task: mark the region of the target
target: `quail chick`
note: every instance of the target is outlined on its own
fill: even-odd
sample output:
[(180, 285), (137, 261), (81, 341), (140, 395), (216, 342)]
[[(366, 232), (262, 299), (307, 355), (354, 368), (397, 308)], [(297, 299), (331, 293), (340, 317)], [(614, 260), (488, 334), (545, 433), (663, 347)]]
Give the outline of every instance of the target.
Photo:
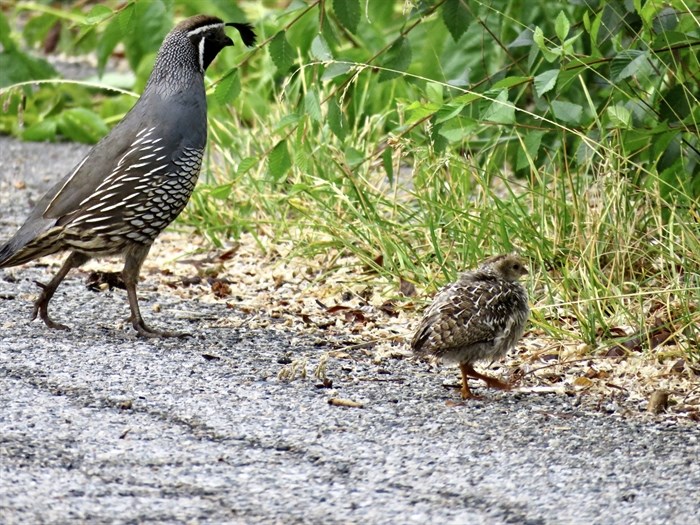
[(225, 23), (217, 17), (199, 15), (184, 20), (167, 35), (158, 53), (152, 73), (141, 97), (122, 121), (81, 160), (75, 168), (42, 197), (19, 230), (0, 250), (0, 268), (19, 265), (50, 254), (66, 251), (70, 253), (60, 270), (48, 284), (39, 284), (42, 290), (34, 305), (33, 318), (39, 315), (49, 328), (64, 329), (68, 327), (51, 320), (48, 305), (57, 288), (69, 271), (94, 257), (121, 255), (125, 262), (122, 274), (129, 301), (132, 325), (140, 335), (148, 337), (181, 335), (171, 332), (155, 330), (146, 325), (139, 310), (136, 287), (141, 267), (154, 240), (181, 212), (189, 199), (199, 174), (207, 138), (207, 126), (204, 72), (219, 52), (234, 42), (224, 33), (225, 25), (237, 28), (245, 44), (252, 45), (256, 35), (249, 24)]
[(511, 254), (493, 256), (483, 261), (476, 270), (463, 272), (457, 281), (446, 286), (438, 292), (433, 302), (425, 312), (411, 343), (412, 350), (418, 355), (433, 356), (459, 364), (462, 376), (461, 394), (463, 399), (474, 397), (469, 388), (468, 377), (483, 379), (492, 388), (508, 389), (509, 385), (497, 379), (476, 372), (473, 367), (474, 362), (481, 360), (493, 360), (504, 356), (517, 342), (523, 333), (529, 314), (527, 292), (519, 281), (520, 277), (527, 274), (526, 266), (520, 258)]

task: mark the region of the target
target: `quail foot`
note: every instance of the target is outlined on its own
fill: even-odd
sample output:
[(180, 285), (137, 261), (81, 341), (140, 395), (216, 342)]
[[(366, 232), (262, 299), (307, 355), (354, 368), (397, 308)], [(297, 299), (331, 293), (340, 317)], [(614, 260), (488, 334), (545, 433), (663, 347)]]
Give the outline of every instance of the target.
[(521, 258), (511, 254), (493, 256), (483, 261), (476, 270), (463, 272), (457, 281), (446, 286), (437, 293), (431, 305), (427, 308), (411, 342), (412, 350), (418, 355), (435, 357), (459, 364), (462, 377), (461, 395), (463, 399), (474, 397), (468, 385), (468, 377), (481, 379), (491, 388), (509, 389), (509, 385), (497, 379), (477, 372), (473, 367), (474, 363), (481, 360), (494, 360), (504, 356), (519, 340), (524, 330), (529, 314), (527, 292), (518, 279), (528, 272)]
[(68, 328), (49, 318), (48, 306), (58, 286), (70, 271), (94, 257), (121, 255), (125, 261), (122, 274), (131, 312), (130, 321), (139, 335), (148, 337), (181, 335), (175, 333), (156, 330), (146, 325), (140, 312), (136, 288), (141, 266), (157, 236), (179, 215), (188, 201), (199, 175), (207, 137), (206, 101), (203, 77), (206, 69), (222, 49), (234, 43), (223, 31), (227, 25), (237, 28), (245, 45), (254, 45), (255, 33), (249, 24), (226, 24), (217, 17), (198, 15), (182, 21), (166, 36), (157, 55), (154, 67), (143, 93), (129, 113), (77, 164), (76, 168), (43, 196), (19, 230), (0, 250), (0, 267), (16, 266), (53, 253), (69, 251), (69, 255), (58, 272), (47, 285), (40, 284), (42, 290), (34, 305), (33, 318), (39, 315), (48, 327), (59, 329)]

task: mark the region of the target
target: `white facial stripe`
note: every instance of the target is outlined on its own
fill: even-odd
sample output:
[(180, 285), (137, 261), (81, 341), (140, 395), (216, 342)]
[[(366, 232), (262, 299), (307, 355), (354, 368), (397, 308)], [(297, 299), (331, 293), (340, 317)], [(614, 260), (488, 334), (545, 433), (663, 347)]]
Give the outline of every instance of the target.
[(198, 48), (199, 52), (199, 60), (200, 70), (203, 74), (205, 68), (204, 67), (204, 62), (203, 64), (204, 57), (204, 53), (205, 43), (206, 37), (202, 36), (199, 42)]
[(223, 22), (221, 23), (217, 23), (199, 27), (188, 32), (187, 35), (189, 37), (208, 31), (215, 28), (221, 28), (225, 27)]

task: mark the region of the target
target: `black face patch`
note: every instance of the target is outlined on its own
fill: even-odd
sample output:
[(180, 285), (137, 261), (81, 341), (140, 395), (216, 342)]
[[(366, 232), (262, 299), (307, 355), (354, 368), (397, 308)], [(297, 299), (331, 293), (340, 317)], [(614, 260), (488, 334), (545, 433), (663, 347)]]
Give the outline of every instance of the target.
[(209, 66), (220, 51), (225, 47), (233, 45), (233, 41), (224, 34), (223, 29), (223, 23), (217, 23), (199, 27), (190, 31), (188, 35), (192, 44), (197, 51), (198, 58), (201, 71), (204, 71)]
[(245, 23), (231, 23), (225, 24), (217, 18), (210, 18), (202, 20), (196, 27), (191, 27), (186, 33), (192, 44), (197, 51), (200, 68), (202, 72), (208, 67), (220, 51), (225, 47), (234, 45), (233, 41), (224, 33), (224, 27), (229, 26), (234, 27), (238, 30), (245, 45), (250, 46), (254, 44), (256, 39), (256, 35), (252, 25)]
[[(201, 58), (200, 65), (204, 71), (211, 63), (220, 51), (225, 47), (234, 45), (232, 40), (218, 31), (216, 32), (203, 35), (202, 40), (203, 38), (203, 51), (199, 53)], [(198, 46), (202, 45), (200, 42)]]

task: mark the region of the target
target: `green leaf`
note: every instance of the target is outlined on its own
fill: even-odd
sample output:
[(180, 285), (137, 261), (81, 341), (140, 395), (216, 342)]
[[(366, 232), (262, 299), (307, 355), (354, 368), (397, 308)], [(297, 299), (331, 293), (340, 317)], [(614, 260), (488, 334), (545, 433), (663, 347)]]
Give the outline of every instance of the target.
[(530, 166), (530, 161), (536, 161), (543, 137), (545, 133), (544, 131), (529, 131), (523, 138), (524, 149), (522, 148), (518, 150), (516, 165), (516, 170), (520, 170)]
[(329, 127), (333, 133), (339, 140), (344, 141), (348, 133), (346, 121), (340, 106), (336, 100), (331, 100), (328, 105), (328, 115), (327, 115)]
[(561, 48), (563, 54), (570, 55), (574, 55), (574, 43), (583, 35), (583, 31), (575, 34), (570, 38), (562, 42)]
[(227, 200), (227, 199), (231, 193), (232, 189), (232, 184), (228, 183), (226, 184), (222, 184), (211, 188), (209, 192), (209, 198), (219, 200)]
[(555, 20), (555, 31), (560, 41), (564, 42), (569, 33), (570, 27), (570, 23), (564, 12), (561, 10)]
[(534, 85), (537, 95), (541, 97), (541, 96), (554, 88), (559, 74), (559, 69), (553, 69), (544, 72), (538, 75), (534, 79)]
[(644, 67), (649, 65), (648, 60), (647, 52), (631, 49), (620, 51), (612, 60), (610, 66), (611, 77), (614, 81), (618, 82), (639, 73)]
[(435, 113), (435, 117), (434, 121), (437, 125), (451, 120), (461, 113), (465, 106), (464, 104), (458, 104), (450, 103), (443, 106)]
[(447, 0), (443, 6), (442, 12), (443, 20), (454, 41), (458, 41), (468, 28), (470, 20), (469, 13), (465, 4), (464, 0)]
[(313, 121), (318, 122), (322, 122), (322, 114), (319, 100), (318, 95), (316, 91), (307, 91), (304, 97), (304, 106), (306, 112)]
[(407, 116), (406, 123), (410, 124), (431, 116), (443, 107), (442, 104), (431, 102), (424, 102), (416, 101), (406, 107), (406, 112)]
[(510, 88), (514, 86), (519, 86), (526, 83), (530, 81), (530, 77), (520, 76), (512, 76), (510, 77), (506, 77), (494, 83), (491, 89), (498, 90), (505, 88)]
[(128, 34), (133, 30), (133, 26), (132, 21), (134, 17), (135, 9), (135, 4), (131, 3), (126, 6), (119, 14), (117, 18), (120, 28), (122, 34)]
[(331, 63), (325, 70), (320, 78), (325, 81), (330, 80), (337, 77), (345, 74), (352, 69), (352, 65), (345, 63)]
[(14, 48), (0, 52), (0, 88), (5, 87), (20, 82), (32, 80), (46, 79), (56, 77), (57, 75), (53, 67), (44, 60), (22, 53), (18, 49)]
[(280, 181), (291, 167), (292, 165), (288, 149), (286, 140), (282, 140), (273, 148), (268, 157), (268, 168), (270, 173), (276, 182)]
[(648, 130), (629, 129), (624, 131), (622, 135), (625, 152), (627, 154), (633, 154), (649, 148), (650, 145), (654, 137)]
[(351, 32), (355, 34), (360, 18), (360, 4), (359, 0), (334, 0), (333, 7), (337, 17), (343, 26)]
[(390, 48), (387, 53), (387, 58), (382, 65), (388, 70), (382, 70), (378, 78), (378, 82), (383, 82), (394, 78), (400, 76), (400, 72), (407, 70), (412, 60), (412, 53), (410, 44), (407, 39), (402, 37), (395, 42)]
[(249, 171), (253, 167), (259, 163), (260, 159), (256, 157), (246, 157), (239, 162), (237, 170), (235, 175), (242, 175)]
[(386, 147), (382, 153), (382, 163), (388, 178), (389, 184), (393, 184), (394, 178), (394, 171), (392, 155), (392, 151), (390, 147)]
[(294, 125), (298, 123), (300, 119), (300, 115), (296, 113), (293, 113), (283, 116), (273, 129), (274, 132), (277, 133), (281, 131), (286, 127)]
[(351, 168), (357, 167), (365, 161), (365, 157), (363, 153), (356, 149), (352, 147), (348, 147), (345, 151), (345, 157), (348, 164)]
[(545, 59), (549, 62), (553, 62), (559, 58), (559, 54), (552, 52), (547, 46), (545, 42), (544, 34), (540, 27), (536, 27), (533, 36), (533, 40), (538, 49), (541, 51)]
[(511, 124), (515, 123), (515, 110), (514, 105), (508, 102), (508, 93), (507, 89), (503, 89), (497, 96), (491, 104), (486, 108), (481, 117), (482, 120), (502, 124)]
[(11, 37), (11, 30), (6, 18), (2, 11), (0, 11), (0, 43), (4, 49), (4, 52), (13, 51), (16, 47), (15, 43)]
[(295, 59), (294, 50), (288, 42), (284, 31), (280, 31), (275, 36), (270, 43), (269, 48), (270, 55), (275, 65), (280, 72), (285, 73), (292, 67)]
[(681, 84), (677, 84), (665, 93), (662, 94), (659, 111), (659, 115), (662, 120), (667, 120), (670, 122), (679, 122), (689, 116), (692, 118), (692, 108), (690, 102), (690, 98), (687, 92), (687, 87)]
[(428, 82), (425, 88), (426, 98), (431, 102), (442, 105), (443, 100), (443, 96), (444, 96), (442, 84), (434, 82)]
[(683, 139), (681, 133), (677, 133), (671, 137), (671, 141), (667, 139), (670, 137), (660, 137), (665, 145), (665, 148), (662, 150), (655, 168), (660, 171), (674, 166), (678, 166), (678, 162), (681, 161), (682, 166), (682, 162), (680, 152), (681, 150), (680, 145)]
[(60, 115), (57, 124), (57, 128), (59, 133), (69, 139), (74, 141), (91, 144), (97, 142), (109, 132), (109, 129), (100, 116), (92, 111), (85, 108), (73, 108), (63, 111)]
[(590, 72), (595, 71), (607, 66), (607, 64), (603, 62), (597, 57), (580, 57), (576, 59), (576, 65), (579, 67), (574, 67), (574, 62), (570, 63), (569, 67), (561, 69), (558, 76), (556, 84), (558, 93), (566, 93), (572, 81), (578, 81), (577, 77), (582, 76), (586, 77)]
[(606, 110), (607, 115), (612, 125), (619, 128), (630, 129), (632, 124), (632, 118), (631, 113), (628, 109), (621, 105), (617, 105), (613, 106), (609, 106)]
[(110, 17), (114, 13), (111, 9), (101, 4), (98, 4), (93, 6), (86, 16), (85, 21), (86, 25), (96, 25)]
[(596, 53), (600, 55), (599, 42), (600, 29), (602, 22), (602, 12), (595, 17), (590, 25), (590, 30), (588, 30), (590, 38), (589, 39)]
[(448, 122), (443, 126), (437, 126), (438, 130), (438, 136), (441, 137), (450, 143), (460, 142), (473, 136), (477, 127), (476, 121), (469, 119), (454, 119)]
[(332, 53), (328, 45), (322, 35), (317, 35), (314, 39), (311, 44), (311, 56), (321, 61), (327, 61), (333, 59)]
[(580, 124), (583, 112), (583, 106), (564, 101), (552, 101), (552, 107), (555, 118), (561, 121), (576, 125)]
[(309, 155), (306, 149), (302, 147), (297, 147), (294, 151), (294, 164), (300, 171), (307, 172), (309, 169)]
[(481, 95), (474, 93), (467, 93), (454, 97), (453, 102), (461, 104), (468, 105), (477, 100), (482, 100)]
[(231, 102), (237, 98), (241, 90), (241, 84), (238, 70), (235, 70), (234, 72), (221, 80), (217, 85), (214, 92), (215, 97), (218, 102), (223, 105)]
[(531, 46), (533, 42), (533, 30), (529, 27), (527, 27), (521, 31), (515, 39), (508, 44), (507, 48), (527, 47)]
[(49, 118), (40, 121), (25, 129), (22, 133), (22, 139), (28, 141), (35, 141), (39, 142), (55, 140), (56, 136), (57, 128), (56, 120), (53, 118)]
[(104, 72), (109, 57), (123, 36), (122, 25), (120, 21), (120, 17), (117, 17), (108, 24), (100, 38), (97, 44), (96, 51), (98, 62), (98, 73), (101, 77)]
[[(134, 8), (126, 29), (122, 20), (122, 30), (125, 53), (130, 65), (137, 73), (140, 67), (147, 68), (143, 71), (144, 81), (150, 72), (152, 64), (150, 57), (154, 57), (160, 47), (165, 36), (173, 27), (173, 16), (172, 9), (168, 10), (166, 3), (162, 0), (150, 0), (146, 2), (141, 1), (133, 4)], [(120, 20), (125, 12), (132, 11), (128, 8), (119, 15)]]

